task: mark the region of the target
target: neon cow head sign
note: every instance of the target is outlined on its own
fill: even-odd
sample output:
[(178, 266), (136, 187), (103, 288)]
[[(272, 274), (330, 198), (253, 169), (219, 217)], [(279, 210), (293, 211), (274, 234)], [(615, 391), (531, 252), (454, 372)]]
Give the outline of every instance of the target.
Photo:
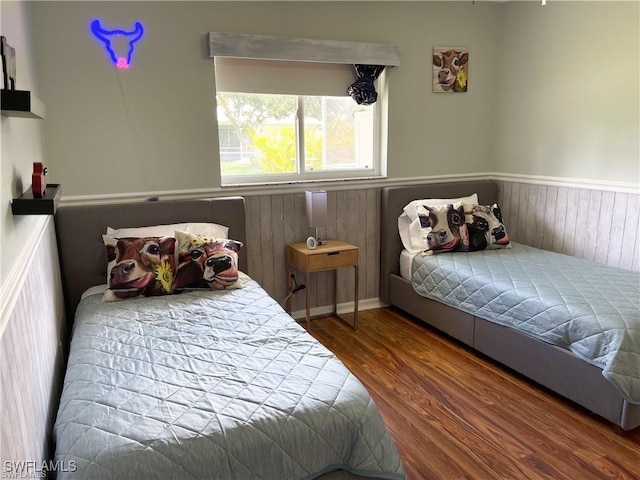
[[(91, 30), (94, 36), (103, 43), (110, 58), (116, 67), (120, 69), (126, 69), (130, 66), (135, 43), (140, 40), (144, 33), (143, 25), (139, 22), (135, 22), (133, 30), (127, 31), (120, 29), (107, 30), (101, 26), (99, 20), (94, 20), (91, 24)], [(127, 40), (124, 49), (126, 49), (126, 55), (120, 55), (116, 54), (116, 49), (115, 40), (121, 37)]]

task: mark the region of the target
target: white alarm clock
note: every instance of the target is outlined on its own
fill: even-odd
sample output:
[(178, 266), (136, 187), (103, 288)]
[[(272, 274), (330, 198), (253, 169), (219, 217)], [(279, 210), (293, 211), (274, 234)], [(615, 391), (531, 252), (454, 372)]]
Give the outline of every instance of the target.
[(314, 249), (317, 247), (318, 243), (318, 242), (315, 237), (311, 236), (309, 237), (308, 237), (306, 241), (306, 245), (308, 249)]

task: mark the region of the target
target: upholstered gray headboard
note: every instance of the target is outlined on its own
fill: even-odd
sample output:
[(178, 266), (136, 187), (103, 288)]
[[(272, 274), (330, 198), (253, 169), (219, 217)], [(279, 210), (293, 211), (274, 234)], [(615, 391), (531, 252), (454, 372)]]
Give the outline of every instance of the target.
[(389, 275), (394, 274), (399, 274), (399, 259), (403, 247), (399, 236), (397, 220), (405, 205), (413, 200), (431, 198), (451, 198), (467, 196), (477, 192), (480, 203), (487, 204), (497, 202), (498, 196), (498, 187), (495, 181), (473, 181), (469, 182), (441, 183), (401, 186), (383, 188), (381, 194), (381, 231), (380, 286), (380, 300), (388, 303), (389, 295)]
[[(59, 207), (55, 216), (67, 318), (70, 324), (73, 320), (77, 305), (83, 292), (90, 287), (106, 283), (106, 252), (102, 239), (107, 227), (118, 228), (193, 222), (217, 223), (229, 227), (229, 237), (242, 242), (246, 245), (246, 231), (244, 197), (221, 197), (211, 199), (175, 201), (155, 201), (131, 203)], [(247, 272), (247, 257), (241, 249), (239, 260), (239, 266), (242, 271)]]

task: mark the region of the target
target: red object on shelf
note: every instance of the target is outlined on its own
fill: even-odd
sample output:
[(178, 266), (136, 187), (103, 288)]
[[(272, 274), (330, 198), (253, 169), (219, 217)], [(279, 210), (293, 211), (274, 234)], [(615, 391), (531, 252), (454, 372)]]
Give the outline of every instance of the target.
[(46, 181), (45, 177), (47, 170), (41, 162), (33, 162), (32, 187), (32, 191), (34, 198), (41, 198), (45, 195), (46, 187)]

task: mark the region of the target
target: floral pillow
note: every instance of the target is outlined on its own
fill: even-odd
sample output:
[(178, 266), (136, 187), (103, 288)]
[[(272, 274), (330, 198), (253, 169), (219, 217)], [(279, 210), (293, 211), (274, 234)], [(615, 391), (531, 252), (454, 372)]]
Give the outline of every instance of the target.
[(243, 288), (243, 284), (239, 281), (238, 258), (238, 253), (243, 244), (238, 241), (176, 231), (175, 233), (178, 245), (178, 265), (173, 285), (174, 290), (193, 289), (208, 289), (217, 290)]
[(452, 204), (436, 206), (422, 205), (418, 207), (417, 206), (423, 240), (425, 247), (423, 254), (427, 255), (440, 252), (451, 251), (468, 251), (468, 240), (467, 227), (465, 223), (465, 217), (462, 205), (456, 207)]
[(465, 216), (465, 221), (468, 227), (469, 243), (469, 250), (474, 251), (488, 249), (492, 249), (511, 248), (509, 237), (504, 224), (499, 206), (496, 204), (486, 206), (482, 205), (463, 204)]
[(108, 287), (103, 296), (103, 302), (120, 300), (133, 297), (164, 295), (173, 293), (172, 285), (175, 271), (175, 249), (176, 239), (172, 237), (131, 237), (119, 238), (103, 235), (103, 239), (107, 252), (107, 279)]

